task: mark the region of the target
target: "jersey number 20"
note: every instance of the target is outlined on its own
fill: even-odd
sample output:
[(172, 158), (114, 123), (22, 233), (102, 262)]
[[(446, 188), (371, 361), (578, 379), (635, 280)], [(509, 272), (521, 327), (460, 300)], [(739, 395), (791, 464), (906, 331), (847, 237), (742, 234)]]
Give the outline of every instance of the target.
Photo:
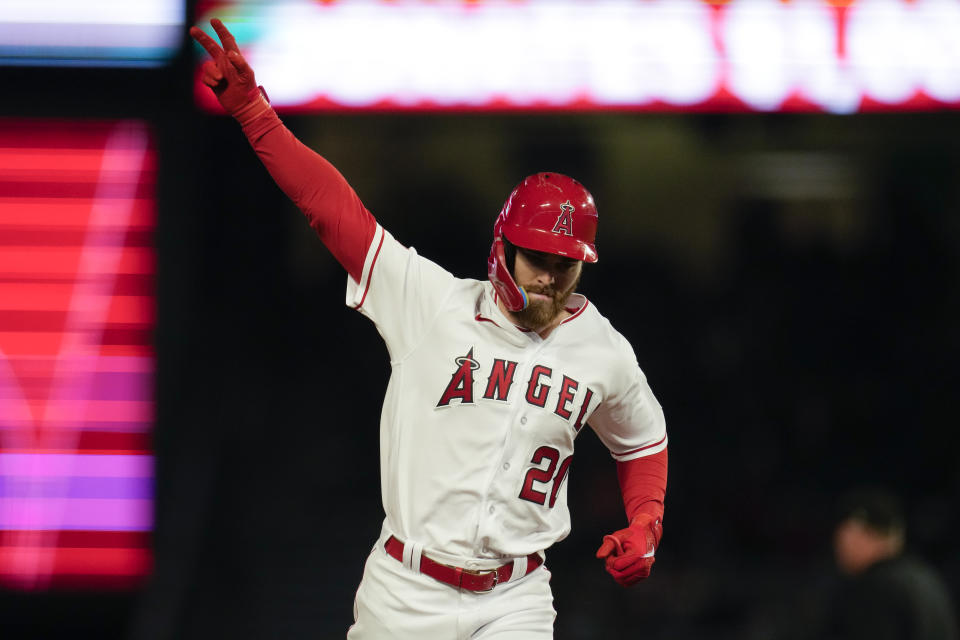
[(569, 468), (573, 456), (572, 454), (564, 459), (557, 470), (560, 454), (557, 449), (547, 446), (541, 446), (534, 453), (530, 463), (540, 465), (544, 460), (548, 460), (548, 466), (544, 469), (537, 467), (531, 468), (527, 473), (519, 497), (525, 500), (542, 505), (547, 504), (547, 496), (546, 491), (540, 491), (534, 487), (534, 483), (546, 485), (552, 481), (552, 488), (550, 492), (548, 507), (553, 508), (560, 488)]

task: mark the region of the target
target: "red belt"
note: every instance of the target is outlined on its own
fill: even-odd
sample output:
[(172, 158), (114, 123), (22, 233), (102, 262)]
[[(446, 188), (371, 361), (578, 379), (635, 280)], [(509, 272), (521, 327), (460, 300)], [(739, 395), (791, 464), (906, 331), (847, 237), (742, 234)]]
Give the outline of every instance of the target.
[[(420, 564), (420, 572), (442, 582), (458, 588), (475, 592), (489, 592), (498, 584), (507, 582), (512, 575), (514, 563), (510, 562), (495, 569), (485, 570), (473, 570), (442, 564), (422, 554)], [(385, 543), (385, 551), (397, 560), (403, 562), (404, 543), (392, 536)], [(542, 564), (542, 559), (540, 555), (532, 552), (527, 558), (526, 576)]]

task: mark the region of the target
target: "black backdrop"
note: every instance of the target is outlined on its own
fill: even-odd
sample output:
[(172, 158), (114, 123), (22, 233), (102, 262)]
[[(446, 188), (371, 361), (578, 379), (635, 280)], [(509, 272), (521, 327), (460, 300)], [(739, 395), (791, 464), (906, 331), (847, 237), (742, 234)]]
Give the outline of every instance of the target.
[[(601, 214), (600, 262), (585, 273), (582, 289), (631, 341), (669, 420), (671, 464), (664, 537), (653, 579), (629, 591), (616, 586), (592, 557), (602, 535), (623, 525), (613, 463), (591, 432), (582, 434), (568, 483), (574, 532), (548, 554), (558, 613), (556, 638), (810, 638), (835, 581), (830, 554), (831, 507), (839, 492), (852, 485), (880, 482), (898, 492), (908, 504), (910, 547), (936, 564), (958, 594), (957, 496), (960, 480), (954, 443), (958, 307), (960, 117), (953, 113), (845, 115), (514, 114), (321, 115), (284, 118), (298, 135), (340, 167), (370, 209), (398, 238), (463, 277), (482, 277), (492, 223), (506, 193), (526, 174), (545, 169), (574, 174), (593, 190)], [(263, 170), (233, 122), (195, 112), (191, 104), (187, 53), (162, 71), (3, 69), (4, 117), (139, 117), (154, 123), (159, 153), (159, 271), (156, 571), (138, 593), (0, 593), (0, 611), (5, 627), (23, 637), (172, 638), (341, 638), (350, 622), (353, 594), (381, 520), (376, 428), (388, 371), (387, 355), (372, 324), (343, 305), (345, 275)]]

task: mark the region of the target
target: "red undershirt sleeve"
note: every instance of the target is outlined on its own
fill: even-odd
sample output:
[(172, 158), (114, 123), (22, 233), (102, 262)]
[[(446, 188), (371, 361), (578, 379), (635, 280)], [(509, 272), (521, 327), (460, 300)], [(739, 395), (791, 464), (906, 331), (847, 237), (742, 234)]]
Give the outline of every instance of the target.
[(275, 112), (263, 98), (259, 97), (235, 115), (254, 150), (277, 184), (305, 215), (310, 225), (333, 255), (356, 281), (360, 281), (366, 255), (377, 226), (376, 221), (344, 178), (327, 160), (301, 143), (283, 124)]
[(667, 479), (667, 450), (665, 449), (657, 453), (623, 462), (617, 462), (617, 471), (626, 513), (630, 523), (641, 513), (646, 513), (662, 518)]

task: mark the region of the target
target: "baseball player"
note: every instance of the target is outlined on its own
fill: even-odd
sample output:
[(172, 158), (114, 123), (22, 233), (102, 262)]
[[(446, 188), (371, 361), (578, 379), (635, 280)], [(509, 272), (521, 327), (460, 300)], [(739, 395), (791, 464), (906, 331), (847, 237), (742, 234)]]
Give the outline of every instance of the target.
[(375, 220), (334, 166), (299, 142), (279, 120), (228, 30), (216, 19), (211, 21), (221, 45), (194, 26), (190, 33), (213, 57), (202, 66), (202, 80), (237, 121), (271, 176), (304, 213), (313, 229), (348, 273), (346, 303), (372, 320), (386, 343), (392, 370), (382, 409), (380, 432), (381, 488), (385, 519), (357, 592), (349, 638), (525, 639), (552, 638), (554, 612), (544, 551), (571, 531), (565, 489), (577, 435), (588, 423), (615, 458), (629, 526), (604, 537), (597, 554), (615, 580), (626, 587), (649, 576), (660, 537), (667, 468), (667, 439), (662, 412), (628, 343), (584, 296), (575, 292), (584, 263), (596, 262), (597, 211), (591, 194), (577, 181), (556, 173), (539, 173), (524, 179), (508, 197), (495, 223), (486, 281), (458, 278), (399, 242)]

